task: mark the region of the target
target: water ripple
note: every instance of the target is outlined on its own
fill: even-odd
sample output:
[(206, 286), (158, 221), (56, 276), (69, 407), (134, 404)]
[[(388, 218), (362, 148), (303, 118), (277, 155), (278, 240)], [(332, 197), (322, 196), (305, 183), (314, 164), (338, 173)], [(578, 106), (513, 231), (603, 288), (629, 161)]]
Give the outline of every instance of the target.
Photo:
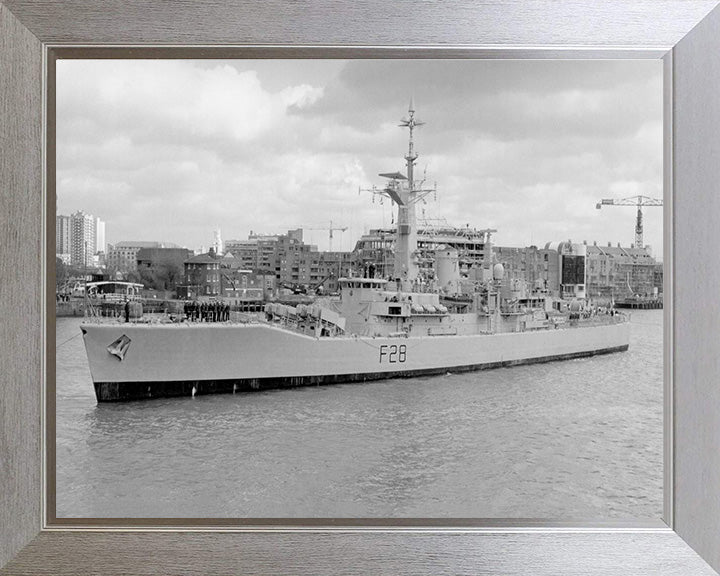
[[(584, 359), (471, 373), (369, 383), (103, 405), (96, 404), (81, 338), (66, 343), (57, 356), (57, 513), (59, 517), (417, 517), (660, 518), (662, 509), (662, 311), (635, 311), (632, 340), (629, 352)], [(77, 333), (78, 319), (57, 320), (58, 343)]]

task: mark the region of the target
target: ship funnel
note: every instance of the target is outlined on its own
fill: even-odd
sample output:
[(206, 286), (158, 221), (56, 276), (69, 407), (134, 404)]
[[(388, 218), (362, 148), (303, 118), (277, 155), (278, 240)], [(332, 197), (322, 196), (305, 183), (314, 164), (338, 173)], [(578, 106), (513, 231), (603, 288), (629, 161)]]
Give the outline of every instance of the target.
[(460, 272), (458, 250), (447, 246), (443, 246), (437, 249), (435, 256), (435, 265), (439, 288), (449, 294), (455, 294), (459, 293)]

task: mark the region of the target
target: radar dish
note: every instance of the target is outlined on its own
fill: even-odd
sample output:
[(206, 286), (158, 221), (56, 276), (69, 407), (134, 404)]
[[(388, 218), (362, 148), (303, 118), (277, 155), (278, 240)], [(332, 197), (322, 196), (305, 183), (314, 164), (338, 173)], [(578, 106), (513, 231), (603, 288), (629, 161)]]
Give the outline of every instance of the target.
[(380, 173), (379, 176), (391, 179), (398, 180), (407, 180), (406, 176), (399, 172), (394, 172), (396, 173)]

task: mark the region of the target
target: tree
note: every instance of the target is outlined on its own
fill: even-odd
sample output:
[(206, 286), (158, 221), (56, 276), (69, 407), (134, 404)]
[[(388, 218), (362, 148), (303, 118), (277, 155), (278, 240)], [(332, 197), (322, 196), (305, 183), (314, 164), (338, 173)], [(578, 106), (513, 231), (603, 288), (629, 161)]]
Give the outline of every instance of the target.
[(56, 290), (61, 290), (68, 281), (74, 278), (82, 278), (85, 274), (84, 270), (73, 267), (64, 263), (60, 257), (56, 257), (56, 264), (55, 268), (56, 272)]
[(68, 278), (67, 266), (64, 263), (60, 257), (56, 257), (56, 289), (60, 289)]
[(125, 273), (124, 276), (125, 281), (129, 282), (138, 283), (143, 283), (141, 276), (138, 271), (134, 270), (132, 270)]
[(183, 269), (182, 267), (172, 263), (164, 263), (157, 266), (156, 272), (156, 276), (159, 282), (162, 282), (163, 289), (168, 290), (175, 290), (179, 284), (182, 283), (183, 275)]

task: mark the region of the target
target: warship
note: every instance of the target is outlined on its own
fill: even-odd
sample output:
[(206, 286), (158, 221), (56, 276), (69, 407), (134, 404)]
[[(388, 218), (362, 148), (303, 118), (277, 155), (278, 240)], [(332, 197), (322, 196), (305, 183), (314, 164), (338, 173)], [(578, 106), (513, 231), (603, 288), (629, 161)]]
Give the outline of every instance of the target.
[(625, 314), (589, 307), (584, 297), (584, 255), (580, 253), (561, 265), (575, 273), (573, 291), (564, 286), (560, 297), (505, 274), (504, 266), (493, 258), (490, 242), (485, 243), (483, 258), (471, 267), (463, 266), (457, 249), (449, 245), (436, 248), (432, 267), (420, 266), (416, 205), (434, 190), (415, 178), (416, 160), (414, 133), (420, 123), (411, 102), (407, 117), (399, 124), (410, 132), (404, 172), (380, 173), (387, 183), (371, 192), (391, 201), (397, 209), (392, 277), (376, 277), (372, 268), (361, 277), (340, 278), (340, 296), (320, 298), (309, 304), (266, 303), (263, 316), (251, 321), (188, 322), (184, 317), (159, 321), (87, 320), (80, 325), (98, 402), (120, 401), (366, 381), (476, 370), (569, 359), (628, 350), (631, 324)]

